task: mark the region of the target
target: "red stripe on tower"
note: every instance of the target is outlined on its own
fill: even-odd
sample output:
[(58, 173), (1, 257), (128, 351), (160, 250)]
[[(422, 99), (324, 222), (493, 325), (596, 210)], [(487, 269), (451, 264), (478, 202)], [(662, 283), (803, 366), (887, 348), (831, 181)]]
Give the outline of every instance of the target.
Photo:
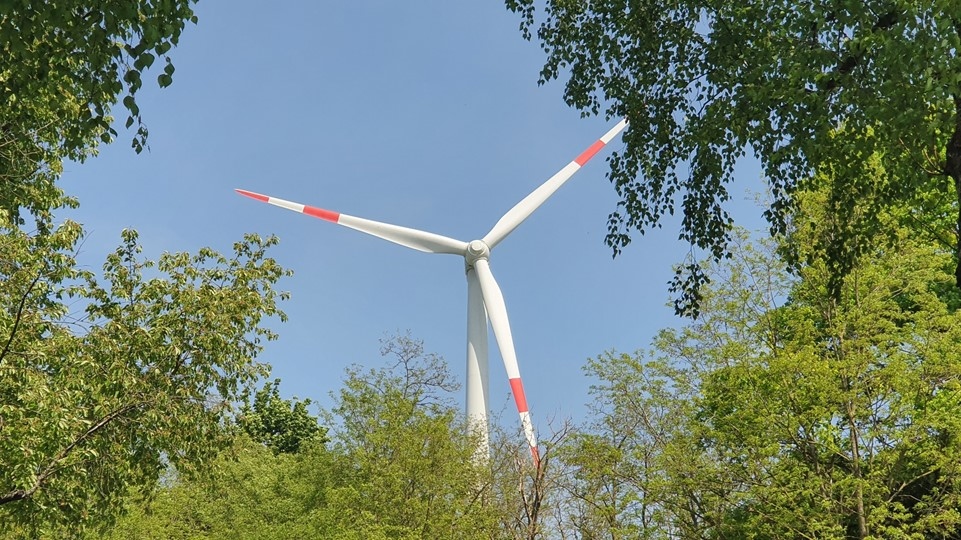
[(587, 149), (583, 152), (574, 160), (578, 165), (582, 166), (585, 164), (606, 145), (602, 140), (598, 140)]
[(509, 380), (512, 392), (519, 413), (520, 412), (528, 412), (528, 407), (521, 379), (519, 378), (513, 378)]
[(337, 212), (327, 210), (320, 208), (304, 205), (303, 213), (314, 217), (329, 221), (334, 223), (338, 222), (341, 214)]

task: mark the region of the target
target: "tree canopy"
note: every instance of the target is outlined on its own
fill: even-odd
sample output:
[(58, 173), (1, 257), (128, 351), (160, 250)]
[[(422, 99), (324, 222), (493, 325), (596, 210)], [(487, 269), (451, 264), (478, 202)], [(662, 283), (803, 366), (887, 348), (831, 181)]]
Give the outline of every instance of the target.
[[(236, 403), (268, 369), (255, 360), (264, 340), (276, 337), (263, 324), (268, 316), (284, 317), (276, 303), (284, 296), (271, 288), (286, 272), (265, 253), (276, 240), (249, 236), (237, 243), (230, 258), (206, 248), (194, 256), (184, 253), (166, 254), (156, 262), (140, 259), (136, 232), (124, 231), (122, 245), (104, 262), (102, 283), (92, 272), (78, 269), (72, 255), (79, 237), (79, 226), (67, 223), (48, 235), (29, 236), (18, 230), (6, 230), (0, 238), (0, 270), (4, 278), (0, 293), (5, 310), (0, 311), (0, 464), (0, 528), (20, 524), (37, 534), (44, 530), (79, 530), (92, 522), (107, 523), (119, 508), (120, 499), (130, 488), (149, 491), (169, 465), (187, 475), (230, 442), (224, 423)], [(70, 308), (80, 304), (82, 314)]]
[[(162, 489), (153, 502), (137, 503), (109, 534), (117, 538), (288, 538), (294, 536), (341, 538), (751, 538), (961, 538), (961, 472), (958, 468), (961, 437), (961, 298), (953, 284), (952, 257), (936, 241), (918, 241), (893, 213), (879, 219), (900, 232), (895, 240), (878, 240), (843, 279), (839, 298), (827, 287), (831, 274), (824, 261), (814, 261), (792, 276), (773, 241), (754, 245), (740, 231), (732, 237), (732, 257), (704, 269), (712, 281), (703, 289), (702, 316), (687, 325), (661, 331), (649, 352), (604, 354), (588, 362), (585, 370), (594, 382), (588, 420), (581, 427), (564, 429), (547, 444), (542, 468), (533, 471), (515, 434), (494, 433), (491, 460), (484, 468), (472, 460), (473, 444), (449, 399), (454, 386), (442, 358), (424, 354), (420, 343), (404, 336), (386, 344), (390, 368), (350, 368), (334, 408), (325, 415), (332, 437), (325, 445), (315, 438), (292, 453), (276, 452), (242, 434), (233, 449), (198, 479), (179, 479)], [(826, 193), (808, 192), (800, 200), (799, 225), (788, 239), (803, 257), (814, 246), (828, 207)], [(293, 411), (293, 403), (280, 400), (274, 410)]]
[[(177, 479), (159, 492), (155, 501), (131, 502), (130, 513), (108, 532), (108, 538), (218, 539), (323, 538), (341, 539), (498, 538), (497, 508), (483, 501), (488, 484), (486, 468), (472, 460), (476, 441), (465, 434), (465, 425), (452, 404), (451, 391), (457, 389), (442, 358), (425, 353), (421, 342), (402, 336), (385, 341), (386, 367), (349, 369), (333, 410), (324, 413), (332, 428), (330, 442), (313, 438), (292, 452), (271, 452), (270, 444), (257, 443), (244, 435), (202, 475), (192, 479)], [(293, 410), (296, 402), (280, 399), (273, 410)], [(292, 437), (301, 429), (294, 424), (286, 424)], [(263, 396), (272, 394), (269, 384)], [(316, 418), (304, 415), (316, 425)]]
[(114, 106), (121, 101), (127, 113), (126, 127), (138, 126), (132, 144), (139, 153), (145, 146), (148, 134), (136, 97), (143, 84), (145, 74), (159, 59), (157, 82), (160, 87), (170, 86), (175, 69), (170, 57), (171, 49), (177, 45), (187, 22), (197, 22), (191, 6), (197, 0), (111, 0), (107, 1), (73, 0), (54, 3), (34, 0), (0, 2), (0, 188), (0, 210), (7, 212), (3, 219), (19, 219), (22, 208), (35, 215), (46, 215), (61, 204), (55, 184), (63, 159), (82, 160), (95, 152), (99, 143), (111, 141), (117, 134), (112, 126)]
[(311, 399), (300, 400), (296, 398), (289, 400), (283, 399), (280, 395), (280, 379), (276, 379), (256, 392), (252, 402), (245, 403), (241, 408), (237, 422), (241, 429), (252, 439), (266, 446), (276, 453), (296, 453), (305, 445), (313, 441), (326, 441), (326, 430), (318, 425), (317, 419), (308, 413), (307, 409), (312, 403)]
[[(662, 331), (650, 354), (605, 354), (589, 363), (586, 370), (596, 378), (593, 422), (574, 436), (562, 454), (570, 469), (569, 492), (578, 503), (570, 515), (571, 527), (585, 538), (961, 538), (961, 488), (958, 453), (961, 448), (961, 323), (949, 256), (935, 244), (913, 241), (904, 230), (891, 249), (875, 248), (854, 266), (841, 286), (840, 299), (828, 292), (829, 273), (823, 261), (805, 267), (799, 279), (791, 279), (772, 248), (745, 245), (739, 238), (730, 261), (708, 270), (713, 283), (704, 289), (701, 318), (687, 327)], [(813, 215), (823, 211), (826, 197), (807, 197), (802, 206)], [(795, 236), (808, 236), (812, 231), (806, 227)]]
[(161, 88), (171, 84), (174, 69), (169, 57), (187, 23), (195, 20), (191, 0), (87, 1), (48, 2), (23, 0), (0, 3), (0, 530), (29, 537), (75, 535), (89, 526), (105, 526), (116, 516), (127, 493), (149, 494), (169, 466), (189, 476), (231, 442), (229, 422), (235, 407), (269, 369), (256, 360), (264, 341), (276, 337), (264, 324), (269, 317), (285, 318), (277, 303), (286, 296), (273, 288), (286, 271), (266, 254), (277, 239), (250, 235), (235, 243), (229, 256), (204, 247), (195, 254), (168, 252), (155, 261), (141, 258), (137, 232), (124, 230), (118, 250), (108, 255), (99, 273), (80, 266), (75, 258), (84, 234), (79, 223), (55, 220), (56, 209), (77, 204), (56, 185), (65, 159), (83, 160), (115, 137), (112, 112), (119, 101), (127, 111), (126, 127), (138, 126), (132, 146), (142, 151), (148, 135), (135, 98), (147, 70), (159, 59), (164, 62), (156, 81)]
[[(110, 112), (122, 103), (139, 152), (148, 137), (136, 99), (146, 72), (162, 59), (156, 82), (167, 87), (175, 70), (168, 55), (193, 17), (192, 0), (18, 1), (0, 3), (0, 417), (0, 535), (5, 538), (120, 537), (163, 538), (544, 538), (799, 538), (961, 538), (961, 256), (961, 88), (959, 0), (932, 2), (686, 2), (671, 0), (548, 1), (537, 34), (548, 55), (541, 79), (568, 77), (565, 98), (587, 114), (627, 115), (626, 151), (613, 156), (612, 181), (623, 199), (611, 217), (608, 241), (615, 252), (678, 206), (684, 214), (681, 236), (715, 261), (689, 260), (676, 275), (677, 310), (700, 318), (659, 334), (650, 353), (601, 355), (586, 366), (595, 383), (589, 421), (576, 431), (567, 425), (548, 442), (540, 467), (532, 468), (515, 435), (494, 433), (490, 462), (477, 462), (476, 443), (452, 402), (453, 381), (443, 361), (406, 336), (385, 343), (389, 368), (351, 368), (322, 429), (303, 401), (282, 399), (277, 381), (256, 388), (269, 369), (257, 359), (265, 340), (275, 339), (266, 319), (284, 319), (276, 284), (287, 272), (267, 254), (277, 239), (247, 235), (226, 255), (210, 249), (143, 258), (136, 231), (126, 229), (98, 272), (79, 266), (75, 257), (84, 233), (78, 223), (55, 221), (55, 209), (76, 204), (56, 186), (63, 159), (83, 160), (116, 136)], [(731, 228), (724, 206), (736, 162), (751, 153), (760, 157), (773, 191), (768, 215), (776, 241), (757, 247)], [(536, 19), (533, 0), (507, 0), (532, 38)]]
[[(725, 208), (736, 161), (752, 154), (760, 159), (774, 199), (766, 213), (774, 234), (788, 233), (794, 201), (791, 195), (819, 172), (829, 171), (835, 180), (828, 191), (842, 224), (857, 217), (857, 227), (843, 226), (831, 232), (835, 242), (822, 249), (833, 275), (830, 286), (837, 294), (842, 277), (853, 268), (855, 256), (883, 230), (876, 217), (882, 209), (923, 201), (936, 208), (951, 207), (954, 218), (941, 235), (950, 238), (956, 258), (955, 282), (961, 288), (961, 204), (961, 8), (961, 2), (950, 0), (920, 3), (883, 0), (862, 2), (761, 0), (756, 2), (665, 0), (604, 0), (590, 3), (548, 0), (540, 20), (533, 0), (506, 0), (507, 7), (522, 15), (521, 29), (529, 39), (535, 35), (547, 54), (540, 81), (565, 78), (565, 101), (587, 114), (627, 115), (632, 125), (625, 135), (626, 150), (612, 156), (611, 180), (622, 200), (610, 217), (607, 241), (616, 253), (630, 242), (631, 231), (643, 232), (677, 209), (684, 213), (679, 237), (716, 260), (726, 255), (731, 220)], [(707, 279), (699, 265), (693, 263), (680, 268), (671, 288), (683, 292), (675, 305), (680, 313), (697, 314), (698, 286)], [(923, 229), (945, 226), (920, 203), (912, 208)], [(883, 174), (866, 175), (871, 158), (877, 160)]]

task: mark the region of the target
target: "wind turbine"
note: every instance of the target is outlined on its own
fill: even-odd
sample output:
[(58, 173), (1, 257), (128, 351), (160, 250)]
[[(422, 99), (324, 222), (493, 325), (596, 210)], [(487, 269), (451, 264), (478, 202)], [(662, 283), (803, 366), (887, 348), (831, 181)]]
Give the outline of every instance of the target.
[(489, 454), (488, 429), (488, 319), (493, 331), (508, 377), (511, 389), (523, 429), (535, 466), (539, 466), (540, 459), (535, 430), (531, 420), (517, 361), (506, 306), (501, 291), (490, 270), (489, 259), (491, 251), (538, 208), (599, 151), (626, 127), (627, 120), (623, 119), (599, 139), (507, 212), (482, 239), (465, 242), (429, 232), (365, 219), (244, 190), (236, 189), (238, 193), (247, 197), (354, 229), (423, 252), (464, 256), (468, 289), (467, 358), (466, 407), (470, 429), (481, 437), (477, 453), (484, 458)]

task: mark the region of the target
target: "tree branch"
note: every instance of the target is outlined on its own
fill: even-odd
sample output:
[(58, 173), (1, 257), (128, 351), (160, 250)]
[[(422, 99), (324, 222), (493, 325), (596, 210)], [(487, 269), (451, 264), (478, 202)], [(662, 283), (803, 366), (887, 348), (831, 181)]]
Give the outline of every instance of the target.
[(26, 499), (32, 497), (59, 468), (59, 464), (65, 459), (81, 444), (115, 420), (132, 410), (146, 404), (148, 402), (142, 401), (128, 404), (110, 413), (91, 426), (60, 451), (37, 476), (32, 486), (27, 489), (17, 489), (0, 496), (0, 505)]
[(38, 273), (36, 277), (34, 278), (21, 298), (18, 306), (13, 326), (11, 330), (10, 335), (4, 346), (3, 350), (0, 353), (0, 363), (2, 363), (9, 351), (20, 324), (27, 299), (35, 286), (39, 281), (42, 274)]

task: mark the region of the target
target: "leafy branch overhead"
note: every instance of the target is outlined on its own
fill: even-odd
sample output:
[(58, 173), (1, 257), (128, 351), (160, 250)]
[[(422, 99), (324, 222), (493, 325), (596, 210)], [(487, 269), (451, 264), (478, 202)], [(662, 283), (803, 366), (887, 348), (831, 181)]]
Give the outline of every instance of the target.
[(159, 87), (170, 86), (175, 69), (170, 56), (188, 22), (198, 21), (191, 6), (197, 0), (111, 0), (94, 2), (90, 0), (43, 1), (25, 0), (0, 2), (0, 220), (23, 224), (24, 214), (36, 218), (43, 229), (52, 209), (65, 203), (55, 183), (65, 159), (81, 161), (96, 153), (99, 144), (113, 140), (118, 135), (112, 126), (116, 105), (121, 102), (126, 112), (126, 128), (137, 127), (131, 146), (139, 153), (146, 147), (148, 133), (137, 98), (149, 70), (154, 69)]
[[(625, 151), (612, 157), (610, 178), (621, 199), (610, 218), (607, 242), (616, 254), (630, 242), (632, 232), (642, 233), (679, 209), (683, 214), (680, 237), (716, 260), (727, 254), (731, 219), (725, 207), (737, 162), (753, 154), (760, 159), (774, 199), (766, 213), (773, 235), (791, 230), (792, 194), (828, 167), (835, 181), (829, 188), (842, 224), (864, 203), (876, 210), (934, 198), (936, 207), (952, 206), (954, 218), (946, 224), (941, 216), (914, 215), (920, 225), (952, 239), (952, 251), (958, 260), (961, 179), (961, 4), (958, 0), (919, 3), (882, 0), (860, 2), (763, 0), (755, 2), (705, 2), (681, 0), (605, 0), (588, 3), (548, 0), (540, 22), (533, 0), (506, 0), (507, 7), (521, 15), (521, 31), (529, 38), (536, 35), (547, 55), (540, 82), (566, 78), (564, 99), (586, 114), (627, 115), (631, 122)], [(870, 212), (860, 215), (857, 227), (842, 226), (830, 231), (821, 250), (834, 274), (830, 284), (835, 294), (863, 246), (886, 233)], [(698, 264), (681, 268), (672, 286), (683, 293), (675, 307), (680, 313), (696, 314), (700, 287), (706, 279)], [(866, 166), (880, 172), (852, 189), (847, 180), (863, 175)], [(956, 266), (956, 283), (961, 287), (961, 267)]]
[(169, 53), (178, 42), (187, 22), (198, 21), (191, 6), (196, 0), (105, 1), (71, 0), (56, 3), (29, 0), (0, 3), (0, 85), (0, 105), (4, 110), (0, 131), (5, 141), (25, 137), (43, 147), (54, 148), (62, 158), (83, 159), (96, 147), (97, 141), (108, 142), (117, 134), (111, 126), (111, 108), (121, 100), (128, 114), (126, 126), (138, 125), (132, 144), (139, 153), (145, 147), (147, 134), (136, 98), (146, 72), (158, 61), (163, 65), (156, 79), (160, 87), (170, 86), (174, 69)]

